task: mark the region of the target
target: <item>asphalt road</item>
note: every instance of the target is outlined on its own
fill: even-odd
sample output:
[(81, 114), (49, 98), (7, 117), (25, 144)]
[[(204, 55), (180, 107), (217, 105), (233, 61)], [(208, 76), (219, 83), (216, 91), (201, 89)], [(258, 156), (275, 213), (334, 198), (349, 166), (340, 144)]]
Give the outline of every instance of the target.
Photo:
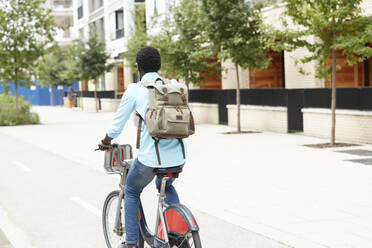
[[(196, 134), (187, 139), (187, 162), (184, 170), (175, 184), (182, 203), (191, 208), (201, 228), (202, 247), (248, 247), (263, 248), (270, 247), (327, 248), (361, 248), (372, 247), (372, 167), (351, 161), (357, 159), (371, 159), (372, 145), (362, 144), (357, 147), (326, 149), (314, 149), (302, 145), (324, 143), (328, 140), (309, 137), (298, 134), (282, 134), (266, 132), (227, 136), (224, 132), (233, 130), (228, 126), (198, 124)], [(118, 178), (104, 173), (102, 166), (103, 153), (93, 151), (98, 141), (102, 139), (113, 117), (113, 113), (91, 113), (57, 107), (33, 107), (40, 115), (42, 125), (0, 127), (0, 228), (15, 248), (70, 247), (105, 247), (102, 232), (100, 216), (104, 199), (109, 192), (118, 188)], [(156, 195), (154, 184), (146, 188), (142, 198), (148, 219), (155, 216)], [(121, 144), (128, 143), (135, 147), (136, 127), (130, 119), (123, 132), (115, 141)], [(359, 149), (368, 154), (362, 156), (354, 153)]]
[[(85, 248), (106, 247), (102, 233), (101, 216), (101, 211), (105, 197), (111, 191), (117, 189), (118, 177), (106, 175), (100, 171), (73, 161), (42, 148), (0, 132), (0, 227), (8, 237), (15, 248), (57, 248), (74, 247)], [(216, 248), (221, 247), (273, 247), (277, 248), (286, 246), (255, 233), (202, 212), (192, 209), (201, 227), (201, 235), (203, 246)], [(143, 193), (142, 197), (148, 217), (155, 216), (155, 195), (151, 189)], [(150, 187), (154, 187), (154, 183)]]

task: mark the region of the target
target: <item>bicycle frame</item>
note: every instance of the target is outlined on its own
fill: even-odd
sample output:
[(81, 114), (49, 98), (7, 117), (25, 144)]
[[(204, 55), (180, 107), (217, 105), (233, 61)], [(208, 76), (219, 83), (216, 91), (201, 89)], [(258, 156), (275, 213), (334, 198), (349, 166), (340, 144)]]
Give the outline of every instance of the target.
[[(166, 182), (171, 178), (167, 177), (162, 177), (160, 192), (158, 196), (157, 213), (155, 228), (155, 233), (153, 234), (148, 227), (143, 209), (141, 199), (140, 202), (139, 211), (140, 231), (145, 242), (152, 247), (160, 248), (163, 247), (170, 247), (169, 242), (168, 231), (180, 235), (185, 236), (193, 231), (199, 231), (198, 225), (193, 215), (186, 207), (181, 204), (177, 204), (169, 205), (165, 203), (165, 190)], [(114, 232), (121, 236), (125, 231), (125, 227), (122, 226), (121, 219), (122, 219), (121, 212), (121, 205), (123, 201), (126, 178), (128, 172), (131, 164), (131, 162), (127, 162), (124, 171), (120, 173), (121, 177), (119, 186), (120, 190), (117, 208), (115, 218)]]

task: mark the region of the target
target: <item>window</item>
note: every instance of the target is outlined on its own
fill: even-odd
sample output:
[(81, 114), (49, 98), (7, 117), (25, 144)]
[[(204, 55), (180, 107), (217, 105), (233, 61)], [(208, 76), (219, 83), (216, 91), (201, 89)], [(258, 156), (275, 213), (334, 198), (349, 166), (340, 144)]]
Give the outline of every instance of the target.
[(78, 7), (78, 19), (81, 19), (83, 16), (83, 6), (82, 5)]
[(103, 0), (89, 0), (89, 12), (92, 12), (99, 8), (103, 6)]
[(157, 16), (158, 15), (158, 11), (157, 2), (158, 1), (154, 0), (154, 16)]
[(124, 37), (124, 16), (123, 9), (119, 9), (112, 13), (110, 17), (111, 31), (111, 40), (115, 40)]

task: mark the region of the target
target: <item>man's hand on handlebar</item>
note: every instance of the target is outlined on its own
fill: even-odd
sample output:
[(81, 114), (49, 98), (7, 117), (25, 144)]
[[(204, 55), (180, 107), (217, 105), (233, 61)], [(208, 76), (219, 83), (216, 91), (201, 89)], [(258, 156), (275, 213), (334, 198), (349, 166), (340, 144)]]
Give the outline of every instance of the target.
[(113, 139), (106, 134), (105, 138), (98, 144), (98, 148), (94, 150), (96, 151), (98, 150), (105, 151), (109, 151), (112, 149), (111, 140)]

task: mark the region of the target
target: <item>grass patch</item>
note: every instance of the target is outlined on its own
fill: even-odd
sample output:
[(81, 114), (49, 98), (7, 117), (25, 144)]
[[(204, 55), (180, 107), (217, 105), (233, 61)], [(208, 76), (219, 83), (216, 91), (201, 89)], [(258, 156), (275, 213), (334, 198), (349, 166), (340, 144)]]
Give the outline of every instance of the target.
[(33, 113), (30, 111), (31, 107), (31, 103), (24, 100), (23, 96), (18, 98), (18, 111), (16, 110), (15, 103), (15, 97), (8, 95), (4, 94), (0, 94), (0, 126), (12, 126), (16, 125), (35, 124), (39, 124), (40, 122), (39, 117), (37, 113)]

